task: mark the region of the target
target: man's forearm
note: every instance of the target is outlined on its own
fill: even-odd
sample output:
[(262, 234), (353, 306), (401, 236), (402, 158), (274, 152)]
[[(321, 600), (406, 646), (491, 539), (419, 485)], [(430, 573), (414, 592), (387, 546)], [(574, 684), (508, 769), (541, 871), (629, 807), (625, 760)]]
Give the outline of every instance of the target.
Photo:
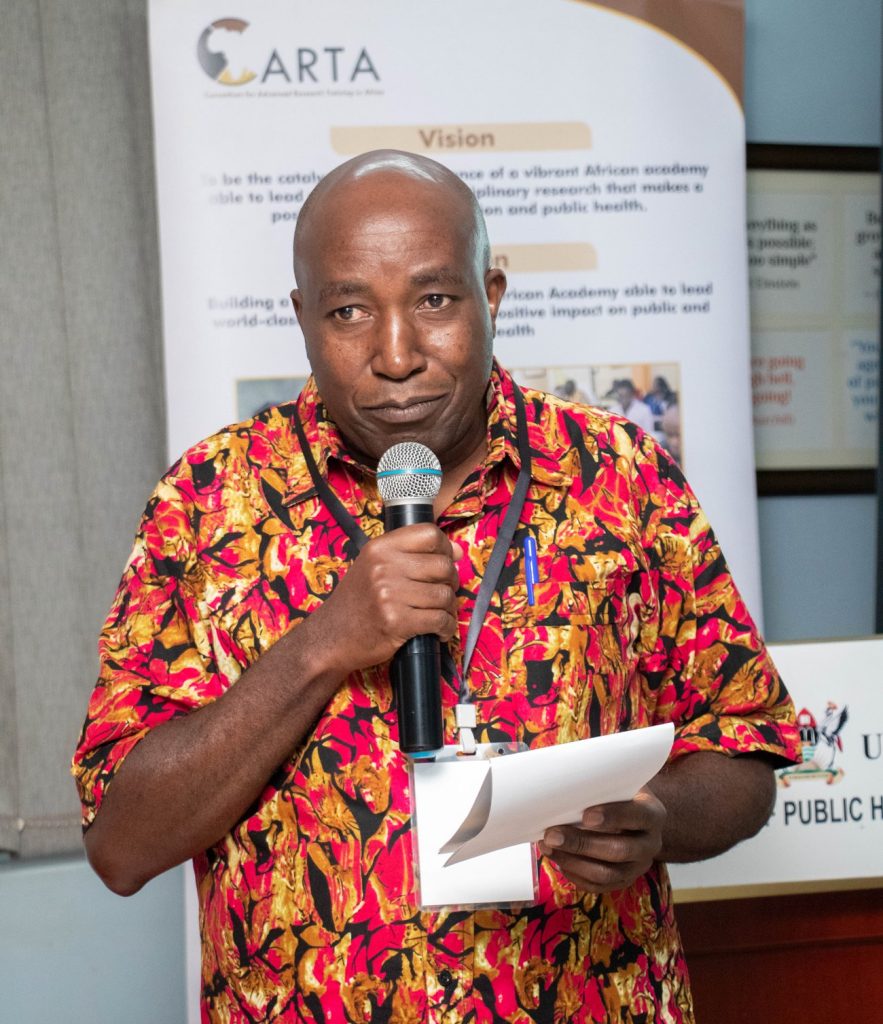
[(126, 895), (136, 892), (152, 877), (213, 845), (235, 824), (259, 794), (275, 769), (295, 750), (343, 678), (339, 670), (332, 671), (315, 657), (323, 648), (319, 637), (312, 636), (316, 624), (308, 618), (254, 663), (222, 697), (195, 712), (157, 727), (130, 752), (111, 784), (97, 816), (84, 839), (92, 867), (113, 891)]
[(158, 726), (131, 751), (117, 773), (85, 840), (90, 862), (111, 890), (126, 894), (136, 892), (147, 880), (213, 845), (244, 815), (274, 772), (298, 747), (348, 673), (387, 662), (407, 638), (432, 632), (447, 641), (457, 629), (457, 574), (453, 558), (461, 555), (435, 525), (417, 523), (368, 542), (342, 581), (319, 607), (260, 657), (221, 698), (190, 714)]
[(761, 757), (749, 755), (731, 757), (713, 752), (695, 752), (679, 758), (652, 780), (648, 786), (666, 808), (666, 818), (662, 836), (663, 844), (657, 859), (674, 862), (690, 862), (718, 855), (737, 843), (756, 834), (769, 818), (775, 799), (775, 779), (771, 765)]

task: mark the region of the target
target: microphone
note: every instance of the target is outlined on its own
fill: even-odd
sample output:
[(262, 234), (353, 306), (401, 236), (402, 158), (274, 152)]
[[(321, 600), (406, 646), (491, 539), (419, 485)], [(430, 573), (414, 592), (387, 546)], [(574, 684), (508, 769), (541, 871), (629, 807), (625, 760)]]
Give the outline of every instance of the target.
[[(430, 756), (443, 746), (441, 695), (440, 646), (438, 635), (418, 635), (406, 641), (393, 657), (390, 670), (398, 716), (401, 750), (413, 757)], [(416, 442), (404, 442), (390, 447), (379, 460), (377, 471), (378, 488), (384, 505), (385, 529), (390, 530), (417, 523), (435, 522), (433, 502), (440, 489), (442, 476), (439, 460), (429, 448)]]

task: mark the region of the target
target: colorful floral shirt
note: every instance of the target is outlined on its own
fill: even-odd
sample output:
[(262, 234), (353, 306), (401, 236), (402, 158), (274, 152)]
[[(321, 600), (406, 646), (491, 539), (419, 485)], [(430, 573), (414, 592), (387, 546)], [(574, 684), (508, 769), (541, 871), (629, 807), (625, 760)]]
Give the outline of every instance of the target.
[[(539, 860), (538, 901), (520, 909), (420, 911), (415, 896), (406, 760), (399, 749), (387, 664), (347, 677), (310, 733), (273, 775), (245, 818), (194, 862), (201, 910), (203, 1020), (239, 1024), (258, 1021), (387, 1022), (692, 1022), (687, 974), (664, 865), (656, 865), (629, 889), (598, 896), (577, 891), (546, 857)], [(705, 517), (675, 464), (651, 437), (626, 420), (525, 389), (533, 476), (519, 527), (480, 635), (470, 671), (481, 741), (519, 740), (534, 748), (669, 721), (677, 726), (673, 758), (695, 751), (763, 752), (780, 761), (798, 756), (793, 708), (735, 587)], [(73, 765), (88, 827), (125, 756), (150, 730), (217, 698), (273, 643), (321, 605), (357, 555), (353, 545), (317, 497), (291, 424), (299, 416), (321, 472), (369, 537), (382, 533), (382, 511), (373, 475), (349, 454), (310, 381), (296, 402), (270, 410), (196, 445), (167, 473), (152, 496), (100, 642), (101, 672)], [(512, 379), (496, 366), (488, 390), (489, 452), (438, 522), (468, 552), (460, 564), (460, 637), (450, 647), (457, 663), (478, 586), (514, 487), (518, 466)], [(537, 540), (540, 579), (532, 606), (527, 600), (521, 544), (528, 528)], [(447, 740), (453, 742), (454, 686), (444, 685)]]

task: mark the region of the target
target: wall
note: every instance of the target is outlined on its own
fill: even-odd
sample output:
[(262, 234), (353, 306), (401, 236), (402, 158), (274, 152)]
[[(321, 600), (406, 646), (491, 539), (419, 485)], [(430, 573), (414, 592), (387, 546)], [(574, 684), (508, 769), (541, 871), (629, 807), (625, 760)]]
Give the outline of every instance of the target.
[(107, 891), (82, 858), (57, 859), (0, 864), (0, 1019), (8, 1024), (183, 1024), (185, 1017), (184, 974), (184, 884), (194, 885), (190, 868), (179, 868), (152, 881), (136, 896), (123, 900)]
[(862, 636), (874, 633), (876, 502), (872, 495), (762, 498), (759, 502), (759, 527), (766, 635), (769, 640), (782, 641), (815, 638)]
[(0, 179), (3, 195), (3, 241), (0, 251), (0, 352), (0, 648), (0, 848), (30, 857), (70, 852), (80, 846), (79, 807), (69, 777), (69, 760), (95, 674), (95, 636), (104, 620), (144, 502), (166, 464), (159, 291), (144, 0), (30, 0), (3, 6)]
[[(0, 1019), (11, 1022), (80, 1024), (148, 1023), (183, 1024), (185, 1017), (182, 893), (191, 884), (189, 869), (178, 869), (153, 882), (138, 896), (123, 901), (104, 890), (80, 857), (19, 864), (0, 863)], [(881, 14), (879, 0), (746, 0), (747, 28), (746, 96), (748, 136), (751, 141), (832, 144), (878, 145), (880, 140), (880, 60)], [(759, 507), (767, 631), (772, 639), (872, 632), (874, 501), (864, 497), (762, 499)], [(92, 5), (110, 15), (111, 7), (97, 1)], [(818, 583), (824, 574), (824, 593)]]
[[(883, 892), (827, 893), (687, 905), (679, 908), (679, 920), (691, 971), (699, 1019), (725, 1024), (758, 1019), (790, 1024), (859, 1019), (880, 1002), (879, 965), (883, 931)], [(746, 0), (746, 112), (748, 141), (830, 145), (881, 145), (881, 0)], [(876, 501), (872, 495), (761, 498), (759, 508), (762, 584), (767, 638), (782, 640), (864, 635), (874, 632)], [(752, 995), (745, 1001), (746, 977), (751, 977)]]
[[(746, 128), (749, 142), (877, 146), (881, 145), (881, 0), (746, 0)], [(765, 631), (768, 639), (777, 641), (863, 635), (874, 633), (876, 507), (874, 497), (857, 495), (759, 499), (759, 516)]]
[(0, 181), (4, 231), (0, 254), (0, 662), (0, 847), (51, 859), (0, 862), (0, 1020), (7, 1024), (143, 1024), (184, 1022), (183, 868), (157, 880), (129, 902), (105, 891), (79, 854), (65, 857), (60, 852), (81, 849), (78, 800), (67, 768), (96, 672), (95, 638), (108, 608), (144, 502), (165, 464), (165, 431), (145, 0), (25, 0), (3, 4)]
[(879, 0), (745, 0), (746, 24), (745, 100), (747, 136), (750, 142), (839, 145), (879, 145), (881, 129), (881, 5)]

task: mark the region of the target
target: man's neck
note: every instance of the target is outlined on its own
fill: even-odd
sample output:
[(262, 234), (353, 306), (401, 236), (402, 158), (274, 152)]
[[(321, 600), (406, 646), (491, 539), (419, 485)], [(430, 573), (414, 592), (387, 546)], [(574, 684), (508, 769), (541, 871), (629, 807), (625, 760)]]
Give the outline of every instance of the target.
[(434, 503), (436, 518), (449, 506), (467, 478), (484, 461), (488, 449), (486, 433), (467, 457), (458, 461), (455, 465), (445, 466), (441, 487)]

